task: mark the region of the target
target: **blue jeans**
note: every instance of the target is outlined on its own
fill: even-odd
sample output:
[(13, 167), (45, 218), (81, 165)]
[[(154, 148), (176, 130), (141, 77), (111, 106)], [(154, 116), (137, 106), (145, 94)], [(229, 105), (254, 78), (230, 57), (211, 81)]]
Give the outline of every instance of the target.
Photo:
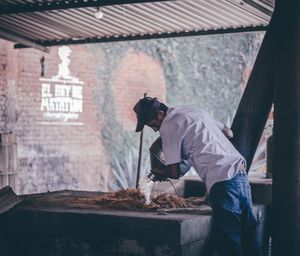
[(210, 191), (209, 196), (210, 201), (213, 212), (213, 216), (212, 237), (219, 256), (261, 256), (261, 250), (256, 235), (257, 222), (252, 210), (252, 206), (251, 191), (247, 175), (245, 172), (239, 172), (234, 178), (214, 184)]

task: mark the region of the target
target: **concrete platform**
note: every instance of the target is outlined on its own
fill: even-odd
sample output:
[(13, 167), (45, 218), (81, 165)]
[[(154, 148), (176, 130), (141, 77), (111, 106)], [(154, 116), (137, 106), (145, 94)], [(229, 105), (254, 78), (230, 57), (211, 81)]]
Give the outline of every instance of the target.
[[(34, 195), (29, 195), (22, 198), (22, 202), (0, 216), (0, 223), (1, 227), (0, 234), (0, 242), (5, 243), (7, 255), (38, 256), (67, 256), (94, 256), (99, 255), (138, 256), (185, 256), (202, 255), (204, 247), (208, 244), (210, 237), (211, 215), (207, 213), (207, 207), (201, 214), (201, 209), (197, 212), (179, 212), (164, 213), (153, 211), (143, 211), (139, 210), (133, 211), (82, 209), (73, 209), (68, 202), (77, 197), (97, 197), (96, 192), (61, 191), (57, 192)], [(266, 206), (255, 206), (255, 211), (259, 219), (259, 230), (263, 245), (266, 217)]]
[[(47, 210), (39, 211), (26, 211), (19, 210), (9, 213), (5, 218), (5, 224), (1, 223), (2, 231), (11, 236), (14, 245), (18, 244), (17, 248), (17, 252), (26, 252), (26, 255), (59, 255), (58, 250), (67, 251), (66, 245), (60, 244), (61, 248), (51, 248), (59, 240), (61, 244), (66, 238), (70, 243), (74, 243), (83, 248), (71, 249), (78, 253), (88, 246), (87, 255), (103, 255), (104, 252), (108, 255), (146, 255), (152, 251), (157, 251), (156, 255), (186, 255), (181, 252), (190, 250), (191, 245), (198, 247), (203, 244), (208, 235), (210, 222), (211, 220), (210, 216), (203, 216), (171, 213), (167, 215), (160, 215), (156, 213), (140, 212), (131, 212), (109, 211), (97, 212)], [(40, 249), (44, 249), (42, 254), (36, 254)], [(49, 248), (42, 248), (49, 243)]]

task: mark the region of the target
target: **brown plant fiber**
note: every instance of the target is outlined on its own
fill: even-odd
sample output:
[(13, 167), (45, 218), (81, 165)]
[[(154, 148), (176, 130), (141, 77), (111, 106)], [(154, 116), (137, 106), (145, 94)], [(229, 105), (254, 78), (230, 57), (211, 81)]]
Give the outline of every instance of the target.
[(106, 194), (100, 197), (91, 200), (87, 198), (78, 198), (74, 201), (70, 202), (73, 207), (84, 208), (89, 207), (87, 208), (102, 209), (122, 209), (126, 210), (139, 209), (152, 209), (154, 210), (164, 208), (164, 209), (179, 208), (185, 208), (191, 206), (191, 202), (186, 202), (184, 199), (171, 194), (160, 194), (157, 196), (151, 198), (151, 203), (147, 205), (145, 203), (145, 197), (142, 192), (138, 189), (125, 189), (112, 193)]

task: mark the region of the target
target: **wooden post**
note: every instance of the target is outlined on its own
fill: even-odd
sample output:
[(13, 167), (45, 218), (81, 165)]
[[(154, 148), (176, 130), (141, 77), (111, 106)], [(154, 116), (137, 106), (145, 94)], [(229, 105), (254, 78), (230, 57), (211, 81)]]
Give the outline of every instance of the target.
[(247, 172), (248, 172), (261, 137), (269, 114), (272, 106), (273, 88), (273, 75), (272, 46), (271, 48), (272, 40), (272, 35), (271, 31), (267, 31), (258, 54), (251, 74), (235, 115), (231, 129), (233, 130), (234, 138), (233, 136), (232, 143), (245, 158), (247, 162)]
[(0, 153), (0, 187), (11, 186), (15, 191), (16, 187), (16, 183), (17, 165), (17, 151), (15, 135), (10, 133), (11, 134), (1, 134)]
[(285, 255), (294, 256), (298, 256), (300, 251), (300, 1), (276, 0), (276, 5), (273, 24), (274, 34), (273, 42), (274, 46), (274, 112), (273, 153), (273, 183), (272, 218), (273, 222), (272, 229), (272, 256), (279, 256)]

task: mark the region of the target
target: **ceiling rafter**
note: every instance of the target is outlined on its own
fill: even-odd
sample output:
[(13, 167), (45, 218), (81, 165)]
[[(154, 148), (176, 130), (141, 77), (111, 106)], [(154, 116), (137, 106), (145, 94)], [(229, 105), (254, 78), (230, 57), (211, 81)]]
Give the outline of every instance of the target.
[[(98, 43), (125, 41), (140, 40), (156, 39), (167, 38), (181, 37), (192, 36), (207, 35), (218, 34), (237, 33), (246, 32), (263, 31), (267, 30), (265, 26), (255, 26), (257, 27), (238, 28), (222, 29), (224, 28), (219, 29), (203, 31), (178, 32), (147, 35), (140, 35), (122, 36), (106, 38), (101, 38), (93, 37), (95, 38), (77, 39), (73, 39), (54, 41), (56, 40), (50, 41), (44, 41), (39, 43), (45, 46), (54, 46), (74, 44)], [(25, 48), (27, 47), (21, 44), (15, 44), (15, 48)]]
[(156, 0), (152, 1), (148, 0), (126, 0), (122, 1), (118, 0), (54, 0), (52, 1), (34, 2), (30, 2), (14, 4), (9, 4), (1, 6), (0, 15), (7, 14), (21, 13), (28, 12), (40, 12), (52, 10), (59, 10), (75, 8), (90, 7), (95, 7), (108, 6), (128, 4), (142, 3), (153, 2), (158, 2), (171, 1), (169, 0)]
[(8, 40), (14, 41), (24, 46), (25, 47), (34, 48), (39, 50), (45, 52), (49, 53), (49, 49), (43, 45), (28, 39), (16, 33), (6, 29), (0, 29), (0, 37), (4, 38)]

